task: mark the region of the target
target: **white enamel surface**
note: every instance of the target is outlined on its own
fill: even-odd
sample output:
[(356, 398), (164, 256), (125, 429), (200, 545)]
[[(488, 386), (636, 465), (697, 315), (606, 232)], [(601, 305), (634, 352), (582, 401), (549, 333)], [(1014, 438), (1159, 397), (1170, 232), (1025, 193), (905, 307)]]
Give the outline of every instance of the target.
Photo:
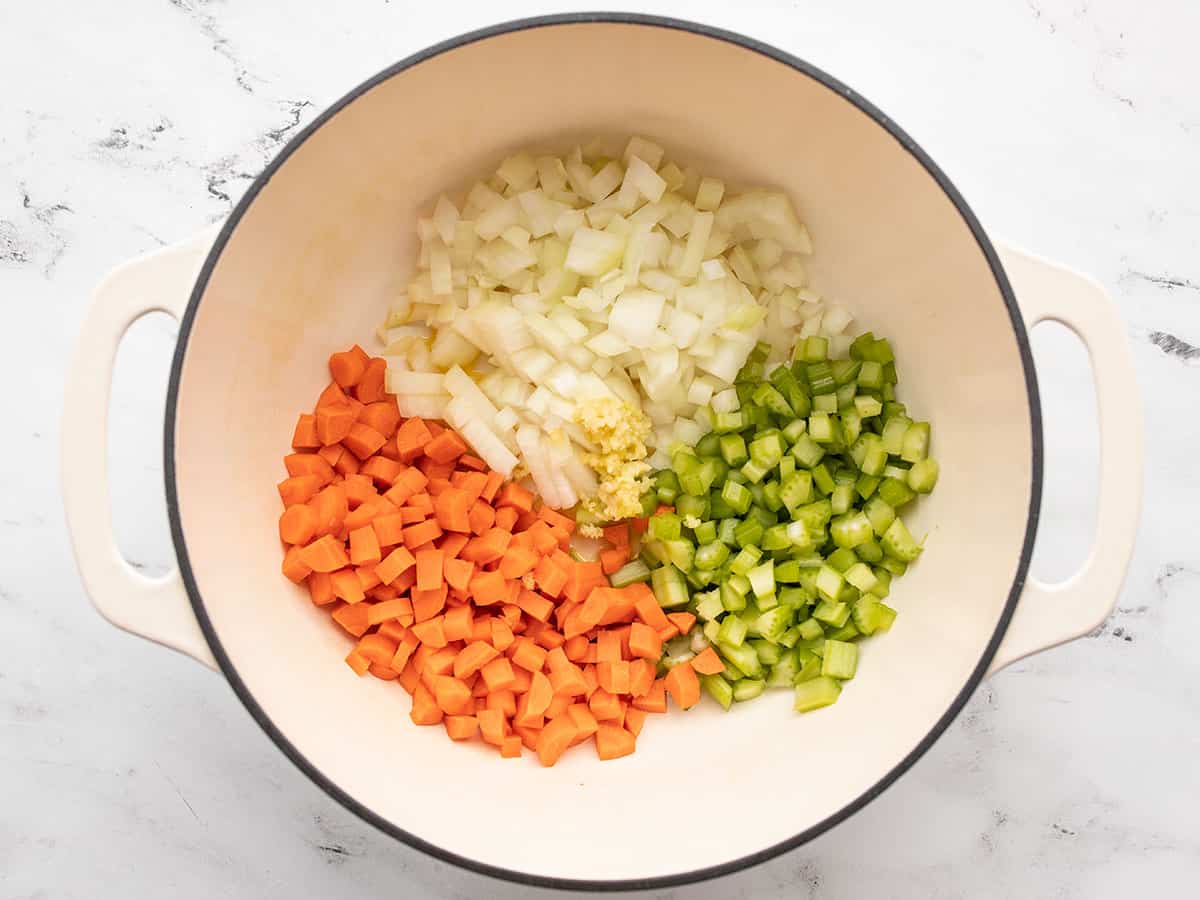
[[(344, 109), (293, 155), (258, 196), (222, 254), (193, 322), (179, 392), (175, 455), (182, 522), (193, 571), (215, 630), (241, 679), (275, 725), (324, 776), (379, 816), (433, 844), (483, 863), (548, 876), (589, 879), (651, 878), (714, 865), (762, 850), (823, 821), (877, 783), (921, 741), (960, 693), (996, 626), (1014, 578), (1028, 513), (1031, 457), (1029, 412), (1013, 328), (993, 278), (966, 225), (929, 175), (894, 140), (844, 99), (778, 62), (708, 38), (651, 28), (589, 24), (523, 32), (460, 48), (394, 77)], [(935, 424), (941, 488), (915, 515), (914, 530), (931, 530), (927, 555), (892, 595), (902, 613), (890, 638), (865, 647), (859, 677), (833, 710), (806, 717), (790, 716), (787, 691), (724, 716), (711, 708), (650, 721), (634, 757), (606, 766), (579, 752), (552, 770), (504, 762), (480, 748), (449, 746), (440, 730), (414, 728), (407, 719), (407, 700), (395, 685), (360, 682), (342, 663), (347, 641), (278, 574), (275, 483), (297, 409), (310, 404), (324, 379), (321, 363), (332, 349), (369, 338), (402, 274), (414, 217), (441, 190), (455, 186), (518, 146), (561, 143), (563, 133), (649, 133), (680, 157), (737, 180), (773, 183), (790, 189), (814, 235), (813, 283), (895, 342), (904, 379), (903, 399)], [(662, 824), (656, 815), (629, 816), (630, 808), (685, 809), (697, 803), (697, 779), (703, 779), (705, 815), (677, 820), (671, 842), (657, 840)], [(546, 82), (544, 66), (568, 68), (594, 87), (581, 103), (572, 79)], [(512, 102), (477, 108), (472, 104), (480, 72), (488, 72), (489, 88)], [(739, 814), (747, 796), (773, 796), (778, 804), (742, 822)], [(727, 110), (729, 128), (714, 132), (707, 117), (710, 103)], [(609, 49), (619, 41), (626, 63), (614, 71)], [(797, 778), (804, 771), (838, 771), (838, 778)], [(740, 827), (713, 829), (711, 822), (737, 816)], [(753, 154), (746, 150), (745, 133), (759, 135)], [(462, 804), (488, 797), (464, 818)], [(388, 776), (398, 768), (421, 778)], [(232, 435), (240, 452), (225, 452)]]

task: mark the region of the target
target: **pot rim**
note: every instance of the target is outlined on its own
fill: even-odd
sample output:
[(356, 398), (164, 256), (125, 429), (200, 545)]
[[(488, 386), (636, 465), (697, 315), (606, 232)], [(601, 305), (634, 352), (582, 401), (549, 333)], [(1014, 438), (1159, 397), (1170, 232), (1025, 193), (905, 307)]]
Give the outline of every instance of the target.
[[(245, 708), (287, 758), (330, 797), (364, 821), (401, 842), (438, 859), (476, 873), (527, 886), (567, 890), (600, 891), (655, 890), (708, 880), (753, 867), (809, 842), (850, 817), (883, 792), (922, 757), (959, 714), (983, 678), (1006, 631), (1024, 586), (1037, 530), (1043, 481), (1042, 419), (1036, 376), (1028, 337), (1017, 302), (994, 247), (963, 197), (925, 151), (883, 112), (846, 85), (806, 61), (744, 35), (686, 20), (634, 13), (588, 12), (549, 15), (513, 20), (465, 33), (417, 52), (363, 81), (318, 115), (281, 148), (245, 192), (222, 227), (200, 271), (180, 323), (167, 392), (164, 432), (164, 475), (170, 528), (182, 580), (203, 634), (221, 670)], [(405, 70), (451, 50), (484, 40), (535, 28), (580, 24), (621, 24), (677, 30), (725, 42), (782, 63), (846, 99), (886, 131), (927, 171), (958, 211), (988, 263), (1009, 314), (1022, 365), (1031, 421), (1031, 491), (1025, 534), (1014, 578), (1002, 613), (976, 667), (950, 705), (917, 746), (867, 790), (823, 820), (788, 839), (742, 857), (721, 864), (670, 875), (616, 880), (578, 879), (536, 875), (476, 861), (426, 841), (379, 816), (342, 790), (298, 750), (270, 719), (240, 677), (212, 625), (192, 571), (180, 515), (175, 466), (175, 427), (181, 372), (195, 314), (217, 262), (239, 221), (275, 173), (316, 130), (362, 95)]]

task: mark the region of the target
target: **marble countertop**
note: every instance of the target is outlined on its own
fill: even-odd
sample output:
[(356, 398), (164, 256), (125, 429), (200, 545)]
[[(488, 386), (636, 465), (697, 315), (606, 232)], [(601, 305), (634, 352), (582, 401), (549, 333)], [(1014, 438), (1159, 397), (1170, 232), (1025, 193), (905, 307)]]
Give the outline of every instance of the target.
[[(112, 629), (91, 610), (76, 574), (63, 522), (57, 472), (63, 373), (93, 286), (112, 265), (220, 220), (271, 155), (304, 122), (362, 78), (428, 44), (493, 21), (587, 5), (514, 2), (479, 10), (457, 3), (133, 0), (109, 5), (47, 0), (0, 8), (0, 297), (9, 327), (0, 331), (0, 368), (7, 380), (0, 474), (0, 899), (119, 897), (522, 897), (533, 893), (457, 871), (383, 837), (337, 806), (292, 767), (251, 720), (222, 679), (185, 658)], [(942, 740), (898, 783), (846, 824), (770, 863), (711, 884), (658, 893), (662, 897), (1115, 897), (1186, 893), (1200, 877), (1200, 661), (1200, 552), (1193, 531), (1200, 476), (1193, 449), (1200, 445), (1200, 95), (1196, 91), (1200, 7), (1185, 0), (1036, 0), (761, 3), (638, 3), (640, 10), (694, 18), (759, 37), (816, 63), (871, 98), (923, 144), (960, 188), (991, 233), (1097, 277), (1121, 305), (1147, 408), (1146, 500), (1140, 542), (1114, 617), (1089, 637), (1017, 664), (986, 682)], [(164, 316), (139, 321), (126, 340), (117, 369), (111, 442), (117, 530), (129, 559), (146, 571), (164, 571), (172, 561), (161, 486), (161, 407), (175, 324)], [(1094, 522), (1095, 414), (1084, 350), (1063, 332), (1042, 326), (1034, 336), (1047, 416), (1047, 495), (1034, 572), (1048, 578), (1067, 576), (1086, 554)]]

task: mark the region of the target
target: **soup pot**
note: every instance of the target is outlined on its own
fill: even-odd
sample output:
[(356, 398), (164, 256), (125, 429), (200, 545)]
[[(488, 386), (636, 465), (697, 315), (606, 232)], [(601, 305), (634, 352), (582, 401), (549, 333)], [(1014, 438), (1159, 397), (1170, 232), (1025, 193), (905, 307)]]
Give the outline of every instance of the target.
[[(688, 22), (602, 13), (524, 20), (468, 34), (409, 57), (360, 85), (318, 117), (277, 154), (221, 227), (119, 267), (97, 289), (68, 380), (63, 434), (63, 491), (78, 564), (92, 602), (111, 623), (186, 653), (219, 671), (280, 751), (338, 802), (398, 840), (466, 868), (530, 884), (590, 889), (659, 887), (728, 873), (798, 846), (852, 815), (908, 769), (946, 729), (984, 677), (1023, 656), (1088, 633), (1110, 612), (1130, 557), (1141, 502), (1141, 419), (1131, 358), (1115, 307), (1096, 282), (989, 239), (957, 190), (915, 142), (867, 100), (802, 60), (755, 41)], [(786, 188), (815, 239), (810, 282), (895, 346), (902, 372), (901, 398), (933, 423), (941, 476), (937, 491), (918, 503), (910, 524), (927, 538), (925, 554), (891, 593), (900, 615), (888, 636), (863, 643), (858, 675), (835, 706), (805, 716), (792, 713), (790, 691), (777, 691), (725, 713), (712, 703), (653, 719), (633, 756), (602, 764), (589, 753), (569, 754), (553, 769), (502, 759), (482, 745), (449, 745), (440, 730), (412, 726), (406, 698), (393, 683), (357, 678), (343, 662), (348, 640), (279, 573), (277, 483), (296, 415), (322, 389), (328, 353), (371, 338), (415, 257), (414, 223), (441, 191), (459, 188), (520, 147), (568, 148), (577, 137), (648, 135), (677, 159), (737, 182)], [(117, 345), (130, 323), (149, 310), (166, 310), (181, 322), (166, 404), (163, 463), (177, 571), (149, 580), (124, 563), (113, 538), (104, 452), (109, 385)], [(1093, 550), (1075, 577), (1052, 587), (1028, 578), (1043, 478), (1042, 421), (1027, 329), (1048, 318), (1074, 329), (1091, 353), (1100, 420), (1099, 515)]]

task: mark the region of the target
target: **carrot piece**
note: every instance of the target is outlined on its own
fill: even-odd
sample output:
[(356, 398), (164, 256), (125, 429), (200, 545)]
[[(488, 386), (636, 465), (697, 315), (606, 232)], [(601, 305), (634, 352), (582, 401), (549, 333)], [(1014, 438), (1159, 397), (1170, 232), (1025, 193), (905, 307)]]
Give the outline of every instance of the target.
[(407, 504), (408, 507), (419, 510), (426, 518), (433, 516), (435, 511), (432, 496), (425, 491), (419, 491), (410, 497)]
[(331, 463), (325, 459), (318, 453), (293, 453), (284, 457), (284, 464), (289, 476), (296, 477), (306, 475), (312, 475), (318, 477), (321, 481), (322, 486), (330, 483), (334, 477), (334, 472)]
[(476, 500), (469, 510), (468, 517), (469, 530), (476, 535), (482, 535), (494, 526), (496, 519), (496, 511), (483, 500)]
[(522, 637), (517, 640), (514, 645), (516, 649), (511, 658), (513, 663), (530, 672), (540, 672), (545, 664), (547, 651), (528, 638)]
[(443, 711), (428, 688), (423, 683), (418, 683), (413, 692), (413, 702), (410, 717), (413, 722), (418, 725), (435, 725), (441, 722), (444, 716)]
[(563, 634), (552, 629), (544, 629), (538, 635), (536, 639), (539, 644), (549, 650), (559, 648), (564, 644), (566, 639)]
[(602, 687), (598, 687), (588, 698), (588, 708), (597, 720), (606, 721), (617, 719), (621, 715), (619, 698)]
[(357, 649), (352, 649), (345, 659), (345, 661), (355, 673), (360, 676), (365, 675), (371, 664)]
[(501, 745), (507, 735), (507, 724), (504, 713), (498, 709), (486, 708), (476, 712), (481, 738), (486, 742), (497, 746)]
[(448, 641), (465, 640), (471, 637), (473, 620), (473, 608), (467, 604), (447, 610), (444, 616), (444, 632)]
[(368, 477), (376, 484), (383, 488), (390, 488), (403, 470), (403, 464), (397, 461), (389, 459), (383, 456), (372, 456), (364, 461), (359, 469), (360, 473)]
[(576, 524), (573, 519), (552, 509), (544, 503), (538, 511), (538, 518), (550, 525), (562, 528), (570, 533), (574, 530)]
[(710, 675), (717, 674), (725, 670), (725, 666), (723, 662), (712, 647), (707, 647), (691, 660), (691, 664), (695, 671), (701, 674)]
[(504, 482), (504, 478), (499, 472), (493, 471), (488, 471), (484, 484), (479, 496), (490, 503), (494, 500), (497, 494)]
[(444, 630), (444, 619), (441, 615), (431, 619), (414, 624), (410, 630), (420, 639), (422, 643), (434, 648), (446, 647), (447, 641)]
[(576, 729), (570, 716), (565, 713), (546, 724), (537, 739), (536, 746), (536, 752), (542, 765), (548, 767), (554, 765), (565, 751), (571, 744), (576, 735)]
[(652, 660), (656, 660), (662, 655), (662, 642), (655, 630), (642, 622), (634, 622), (630, 627), (629, 646), (633, 656)]
[(332, 572), (342, 568), (350, 563), (343, 543), (330, 535), (325, 535), (302, 548), (299, 559), (306, 565), (315, 572)]
[(458, 591), (467, 591), (475, 570), (474, 564), (468, 561), (446, 557), (443, 562), (443, 576), (450, 587)]
[(329, 534), (336, 534), (340, 532), (344, 521), (349, 512), (347, 499), (345, 493), (340, 484), (331, 484), (321, 489), (308, 503), (316, 516), (316, 534), (320, 535)]
[(528, 700), (527, 713), (532, 716), (543, 715), (548, 707), (554, 695), (554, 690), (549, 679), (541, 671), (534, 671), (532, 675), (531, 685), (528, 694)]
[[(483, 491), (487, 485), (488, 479), (487, 475), (481, 472), (460, 472), (453, 473), (452, 482), (467, 493), (471, 497), (472, 503), (480, 499)], [(485, 502), (491, 502), (485, 498)]]
[(486, 705), (488, 709), (494, 709), (500, 711), (504, 716), (509, 717), (513, 716), (516, 711), (516, 696), (512, 690), (496, 690), (489, 693), (486, 699)]
[(395, 436), (402, 461), (408, 462), (422, 455), (425, 447), (433, 437), (424, 420), (419, 417), (412, 417), (403, 422), (399, 427)]
[(371, 675), (382, 680), (392, 681), (398, 678), (400, 673), (389, 667), (375, 663), (370, 663), (368, 671)]
[(438, 544), (439, 548), (443, 550), (447, 558), (457, 558), (462, 550), (471, 539), (468, 534), (455, 532), (444, 534)]
[(628, 562), (628, 546), (624, 547), (617, 547), (601, 551), (599, 557), (603, 571), (607, 575), (611, 575), (617, 571)]
[(563, 694), (555, 694), (544, 715), (548, 719), (553, 719), (558, 717), (567, 713), (568, 708), (572, 705), (572, 700), (571, 696)]
[(469, 709), (473, 711), (474, 707), (470, 689), (463, 680), (447, 675), (438, 675), (433, 678), (432, 690), (438, 706), (447, 714), (460, 714), (464, 710)]
[(415, 587), (412, 591), (412, 599), (414, 615), (417, 622), (422, 622), (432, 618), (444, 609), (448, 591), (447, 586), (443, 583), (437, 589), (423, 590)]
[(313, 572), (307, 577), (306, 582), (313, 605), (318, 606), (324, 606), (334, 602), (335, 598), (333, 592), (331, 579), (329, 573), (321, 573)]
[(352, 387), (361, 379), (366, 367), (364, 361), (355, 354), (349, 351), (342, 351), (330, 355), (328, 363), (330, 372), (336, 384), (343, 389)]
[(494, 619), (491, 624), (491, 642), (496, 649), (501, 652), (505, 651), (514, 641), (515, 637), (511, 627), (503, 617), (499, 619)]
[(477, 717), (473, 715), (448, 715), (442, 720), (448, 736), (453, 740), (458, 741), (467, 740), (475, 737), (479, 731), (479, 725)]
[(456, 658), (453, 667), (454, 677), (461, 679), (466, 679), (499, 656), (498, 651), (491, 645), (482, 641), (474, 641), (466, 645)]
[(480, 458), (468, 453), (461, 456), (458, 460), (458, 465), (463, 468), (480, 471), (487, 471), (487, 464)]
[[(412, 607), (410, 600), (405, 597), (397, 597), (392, 599), (377, 603), (370, 607), (368, 614), (368, 624), (373, 625), (384, 623), (390, 626), (397, 619), (401, 617), (409, 617), (411, 625)], [(403, 628), (403, 624), (397, 623), (394, 627)], [(380, 633), (384, 633), (384, 628), (380, 627)], [(406, 628), (402, 633), (407, 633)]]
[(510, 482), (501, 487), (496, 500), (496, 507), (513, 507), (522, 512), (530, 512), (533, 507), (534, 496), (531, 492), (517, 484)]
[(564, 666), (552, 668), (549, 678), (555, 693), (572, 697), (586, 694), (588, 690), (588, 684), (581, 669), (573, 663), (569, 662)]
[(447, 429), (430, 441), (425, 448), (425, 455), (436, 462), (443, 463), (452, 462), (467, 452), (468, 447), (465, 441), (454, 431)]
[(277, 488), (280, 497), (285, 507), (305, 503), (313, 497), (321, 488), (323, 484), (320, 478), (314, 475), (302, 475), (290, 477), (278, 483)]
[(668, 623), (668, 625), (658, 631), (661, 640), (665, 643), (671, 640), (679, 635), (679, 629), (672, 623)]
[(598, 757), (602, 760), (611, 760), (632, 754), (636, 748), (636, 736), (625, 728), (609, 724), (603, 724), (598, 727), (595, 737), (595, 743)]
[(665, 686), (675, 703), (682, 709), (687, 709), (696, 704), (700, 698), (700, 685), (694, 669), (688, 661), (673, 667), (667, 674), (664, 680)]
[(331, 467), (335, 467), (338, 461), (345, 452), (340, 443), (327, 446), (323, 446), (316, 451), (317, 455), (327, 463)]
[(644, 695), (633, 699), (632, 704), (633, 708), (656, 713), (665, 713), (667, 709), (665, 685), (664, 679), (655, 679), (649, 691)]
[(487, 691), (505, 691), (512, 690), (517, 683), (517, 675), (509, 659), (503, 656), (499, 656), (483, 665), (480, 670), (480, 674), (487, 687)]
[(629, 662), (629, 694), (635, 699), (646, 695), (651, 691), (655, 680), (656, 670), (656, 661), (640, 658)]
[(695, 624), (696, 618), (694, 614), (685, 612), (667, 613), (667, 618), (678, 628), (680, 634), (687, 634)]
[(394, 584), (399, 576), (411, 567), (415, 567), (416, 560), (412, 553), (405, 547), (398, 547), (389, 554), (376, 568), (376, 573), (384, 584)]
[(378, 633), (364, 635), (359, 641), (355, 649), (371, 662), (389, 667), (397, 648), (397, 643)]
[(519, 514), (515, 508), (511, 507), (503, 507), (496, 510), (496, 515), (495, 526), (506, 531), (512, 531), (518, 518)]
[(381, 585), (381, 581), (375, 571), (373, 565), (369, 566), (359, 566), (355, 567), (355, 574), (359, 581), (363, 591), (367, 592)]
[(471, 580), (469, 588), (475, 603), (479, 605), (490, 605), (504, 602), (507, 598), (508, 592), (507, 584), (503, 576), (498, 572), (479, 572)]
[(357, 421), (372, 428), (389, 439), (393, 436), (401, 420), (401, 415), (394, 399), (369, 403), (363, 406), (357, 416)]
[(285, 554), (281, 569), (286, 578), (297, 584), (305, 580), (312, 573), (312, 569), (301, 558), (302, 547), (294, 546), (288, 548)]
[(401, 522), (405, 525), (419, 524), (424, 521), (426, 517), (423, 511), (414, 507), (402, 507), (399, 511)]
[(586, 703), (577, 702), (569, 705), (566, 711), (571, 718), (578, 734), (584, 739), (595, 733), (600, 725)]
[(444, 531), (451, 532), (467, 533), (472, 531), (470, 516), (470, 498), (466, 492), (452, 487), (441, 491), (434, 500), (434, 509), (437, 522)]
[(500, 754), (502, 758), (519, 758), (522, 754), (522, 748), (523, 740), (521, 735), (510, 735), (505, 737), (500, 746)]
[(542, 593), (553, 598), (560, 596), (567, 583), (569, 573), (548, 557), (543, 557), (534, 570), (534, 578)]
[(370, 526), (364, 526), (349, 532), (350, 556), (351, 563), (360, 566), (371, 566), (378, 565), (382, 558), (379, 542), (374, 529)]
[(427, 549), (415, 553), (417, 569), (417, 590), (426, 591), (436, 590), (444, 585), (443, 574), (443, 552), (439, 549)]
[(412, 549), (442, 536), (443, 532), (436, 520), (428, 520), (403, 528), (403, 542), (406, 547)]
[(643, 585), (636, 584), (628, 587), (624, 590), (634, 595), (635, 610), (641, 621), (657, 632), (670, 623), (651, 590)]
[(315, 416), (311, 414), (300, 414), (295, 427), (291, 444), (294, 449), (315, 449), (321, 447), (321, 442), (317, 436), (315, 420)]
[(370, 608), (365, 604), (360, 603), (352, 605), (348, 604), (340, 607), (332, 613), (332, 618), (345, 630), (355, 637), (363, 637), (369, 626), (368, 617)]
[(597, 643), (596, 662), (614, 662), (622, 660), (620, 635), (616, 631), (610, 630), (600, 631), (597, 637)]
[(583, 662), (588, 653), (590, 643), (586, 636), (582, 635), (576, 635), (566, 640), (563, 649), (568, 659), (575, 663)]
[(356, 414), (353, 408), (348, 406), (330, 406), (317, 407), (315, 415), (315, 426), (318, 439), (322, 445), (327, 446), (342, 442), (350, 433), (355, 423)]
[(342, 569), (331, 574), (331, 582), (335, 596), (351, 604), (357, 604), (365, 599), (365, 593), (361, 583), (355, 571), (351, 569)]
[(629, 662), (624, 660), (611, 661), (599, 661), (596, 668), (598, 682), (601, 688), (613, 694), (628, 694), (630, 690), (630, 677)]
[(640, 735), (646, 719), (647, 711), (630, 706), (625, 710), (624, 725), (625, 729), (631, 733), (636, 737)]
[(371, 358), (354, 388), (355, 397), (362, 403), (370, 403), (383, 400), (386, 396), (384, 385), (386, 369), (386, 361), (381, 358)]
[(621, 547), (628, 548), (630, 544), (629, 526), (627, 522), (620, 522), (603, 528), (604, 539), (614, 547)]
[(370, 477), (366, 474), (352, 474), (345, 477), (341, 483), (343, 489), (346, 494), (349, 508), (352, 512), (363, 504), (373, 501), (379, 496)]
[(414, 464), (432, 481), (436, 479), (442, 479), (448, 481), (454, 469), (454, 463), (438, 463), (427, 457), (423, 457)]
[(360, 463), (351, 453), (343, 452), (338, 459), (334, 466), (335, 471), (342, 476), (357, 474), (360, 468)]
[(366, 460), (378, 451), (386, 441), (386, 437), (374, 429), (355, 420), (351, 425), (346, 435), (341, 438), (342, 445), (351, 452), (360, 460)]
[(289, 544), (307, 544), (313, 537), (317, 527), (317, 517), (314, 511), (305, 504), (297, 504), (287, 508), (281, 515), (279, 521), (279, 534), (282, 541)]
[(524, 589), (519, 594), (517, 600), (517, 606), (530, 617), (541, 622), (547, 622), (555, 606), (550, 600), (532, 591)]
[(316, 408), (319, 409), (332, 406), (337, 407), (344, 407), (350, 405), (350, 399), (338, 385), (336, 382), (330, 382), (319, 396), (317, 401)]
[(501, 559), (499, 572), (507, 579), (518, 579), (535, 568), (540, 560), (539, 555), (534, 551), (519, 545), (511, 543)]
[(396, 479), (394, 484), (384, 495), (389, 501), (399, 506), (406, 504), (411, 497), (424, 490), (428, 483), (426, 476), (418, 468), (410, 467), (402, 470)]

